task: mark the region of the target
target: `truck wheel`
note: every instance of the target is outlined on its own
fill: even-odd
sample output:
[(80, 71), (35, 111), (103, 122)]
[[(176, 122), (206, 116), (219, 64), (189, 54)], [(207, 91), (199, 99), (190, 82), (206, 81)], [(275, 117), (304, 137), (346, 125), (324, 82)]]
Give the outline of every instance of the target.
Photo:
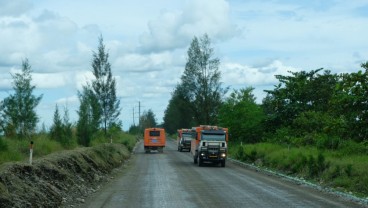
[(197, 164), (198, 160), (197, 162), (197, 157), (195, 157), (194, 160), (194, 164)]
[(179, 151), (182, 152), (182, 148), (180, 147)]
[(225, 167), (225, 160), (223, 161), (221, 161), (221, 167)]
[(203, 166), (203, 162), (201, 158), (198, 158), (198, 165), (199, 167)]

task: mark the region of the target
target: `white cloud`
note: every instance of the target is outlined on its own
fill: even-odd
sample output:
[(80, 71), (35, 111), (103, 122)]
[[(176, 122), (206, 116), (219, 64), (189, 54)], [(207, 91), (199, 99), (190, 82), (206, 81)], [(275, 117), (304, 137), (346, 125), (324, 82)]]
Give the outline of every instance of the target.
[(68, 82), (68, 75), (60, 73), (43, 74), (35, 73), (36, 74), (32, 74), (32, 83), (35, 83), (36, 87), (40, 89), (49, 89), (62, 87), (66, 87)]
[(32, 4), (30, 1), (26, 0), (0, 0), (0, 17), (3, 16), (18, 16), (23, 14), (28, 11), (32, 8)]
[(123, 55), (117, 58), (113, 65), (114, 68), (121, 69), (126, 72), (142, 72), (157, 71), (161, 71), (168, 67), (172, 64), (172, 54), (171, 54), (167, 52), (166, 52), (161, 53), (143, 54), (133, 53), (123, 54)]
[(368, 33), (366, 7), (366, 1), (350, 1), (302, 2), (285, 0), (269, 1), (228, 1), (222, 0), (148, 1), (143, 4), (132, 1), (54, 1), (0, 0), (0, 93), (2, 99), (11, 88), (12, 79), (9, 72), (19, 69), (24, 58), (28, 58), (34, 72), (33, 81), (37, 86), (38, 93), (45, 94), (39, 108), (43, 119), (50, 120), (56, 103), (70, 103), (72, 109), (70, 113), (75, 115), (77, 90), (93, 79), (91, 70), (92, 52), (97, 50), (99, 37), (102, 33), (117, 84), (117, 92), (122, 101), (124, 125), (128, 129), (132, 106), (141, 101), (143, 106), (142, 111), (152, 108), (160, 120), (171, 95), (173, 88), (179, 81), (184, 70), (186, 59), (186, 50), (194, 36), (200, 37), (206, 32), (211, 39), (216, 53), (220, 55), (223, 85), (235, 88), (254, 86), (259, 99), (263, 98), (262, 90), (266, 88), (271, 89), (277, 81), (274, 76), (278, 74), (287, 74), (287, 70), (310, 70), (322, 67), (331, 69), (333, 73), (339, 71), (347, 72), (360, 69), (359, 65), (368, 55), (365, 45), (366, 39), (364, 35)]
[(171, 50), (188, 46), (191, 40), (195, 36), (202, 36), (205, 32), (211, 37), (217, 40), (225, 40), (233, 37), (236, 35), (237, 29), (235, 25), (230, 21), (229, 14), (229, 3), (223, 0), (203, 0), (199, 1), (195, 0), (186, 1), (186, 5), (182, 11), (165, 11), (155, 20), (150, 21), (148, 25), (150, 31), (140, 36), (141, 50), (144, 52), (148, 52), (166, 50)]
[(78, 71), (80, 72), (76, 72), (74, 79), (75, 86), (77, 90), (81, 91), (84, 88), (82, 87), (87, 85), (86, 84), (90, 82), (94, 79), (94, 76), (92, 72), (90, 71)]
[(79, 104), (79, 99), (77, 95), (73, 95), (73, 96), (62, 98), (61, 98), (57, 100), (56, 99), (56, 103), (57, 103), (59, 107), (62, 106), (66, 106)]
[(285, 75), (289, 74), (288, 71), (299, 71), (295, 68), (290, 66), (286, 66), (281, 62), (277, 60), (263, 66), (253, 67), (236, 63), (225, 63), (221, 65), (222, 71), (222, 75), (225, 85), (233, 85), (246, 87), (250, 86), (255, 87), (260, 86), (264, 86), (268, 85), (269, 86), (273, 85), (277, 83), (277, 78), (276, 80), (275, 75)]

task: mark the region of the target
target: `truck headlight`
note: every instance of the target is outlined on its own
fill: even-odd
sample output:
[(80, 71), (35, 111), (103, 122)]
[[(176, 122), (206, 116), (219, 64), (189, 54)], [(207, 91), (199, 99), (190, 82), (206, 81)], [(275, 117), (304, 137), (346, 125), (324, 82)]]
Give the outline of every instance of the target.
[(227, 157), (226, 156), (226, 153), (222, 153), (219, 155), (223, 158)]
[(206, 154), (205, 153), (201, 153), (201, 156), (205, 156)]

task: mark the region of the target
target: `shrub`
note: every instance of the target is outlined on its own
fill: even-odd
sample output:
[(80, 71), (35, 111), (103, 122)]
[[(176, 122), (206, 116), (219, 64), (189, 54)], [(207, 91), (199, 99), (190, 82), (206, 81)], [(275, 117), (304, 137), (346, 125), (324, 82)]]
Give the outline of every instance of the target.
[(345, 169), (345, 172), (348, 177), (351, 177), (352, 176), (353, 168), (351, 164), (348, 164)]
[(329, 149), (334, 150), (338, 149), (338, 148), (340, 144), (340, 138), (335, 136), (329, 136), (325, 134), (318, 134), (320, 135), (316, 135), (316, 144), (317, 148), (322, 149)]
[(257, 157), (257, 150), (254, 148), (253, 148), (250, 153), (250, 154), (247, 155), (247, 159), (252, 162), (256, 161)]
[(351, 140), (348, 140), (341, 143), (340, 152), (341, 153), (344, 155), (364, 154), (367, 154), (367, 147), (359, 143), (355, 142)]
[(303, 172), (303, 170), (305, 166), (307, 163), (307, 157), (301, 153), (299, 152), (297, 155), (292, 157), (290, 161), (290, 169), (291, 173), (296, 173)]
[(235, 154), (235, 158), (240, 160), (243, 161), (246, 159), (246, 155), (245, 150), (243, 147), (244, 146), (239, 145), (236, 150)]
[(8, 145), (6, 141), (4, 140), (6, 139), (0, 138), (0, 152), (8, 150)]

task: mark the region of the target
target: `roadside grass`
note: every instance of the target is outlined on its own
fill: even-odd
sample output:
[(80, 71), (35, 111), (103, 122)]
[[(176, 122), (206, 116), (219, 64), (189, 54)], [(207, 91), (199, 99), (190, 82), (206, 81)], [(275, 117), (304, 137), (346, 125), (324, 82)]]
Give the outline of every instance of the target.
[(279, 171), (285, 174), (306, 179), (318, 183), (323, 186), (331, 187), (339, 191), (347, 192), (351, 192), (361, 197), (368, 197), (368, 155), (364, 154), (350, 154), (337, 150), (333, 151), (329, 150), (321, 150), (314, 147), (291, 147), (268, 143), (258, 143), (256, 144), (248, 144), (244, 145), (236, 144), (230, 144), (229, 153), (230, 157), (245, 162)]
[(128, 149), (130, 151), (133, 149), (137, 141), (137, 139), (135, 135), (133, 135), (123, 132), (119, 132), (115, 133), (110, 137), (105, 138), (103, 134), (99, 134), (94, 138), (93, 138), (91, 142), (91, 146), (96, 146), (105, 143), (117, 143), (124, 144)]
[[(40, 134), (30, 139), (13, 139), (2, 137), (0, 137), (0, 165), (7, 162), (24, 161), (28, 161), (30, 153), (30, 141), (33, 141), (33, 158), (35, 159), (59, 151), (75, 149), (82, 146), (77, 146), (77, 139), (74, 137), (70, 139), (69, 145), (65, 146), (58, 142), (59, 141), (52, 140), (45, 134)], [(119, 143), (125, 145), (130, 152), (135, 145), (137, 141), (136, 136), (132, 135), (122, 132), (118, 132), (113, 134), (112, 141), (114, 143)], [(101, 134), (95, 137), (91, 142), (91, 146), (97, 146), (106, 143), (110, 143), (111, 139), (107, 139)]]

